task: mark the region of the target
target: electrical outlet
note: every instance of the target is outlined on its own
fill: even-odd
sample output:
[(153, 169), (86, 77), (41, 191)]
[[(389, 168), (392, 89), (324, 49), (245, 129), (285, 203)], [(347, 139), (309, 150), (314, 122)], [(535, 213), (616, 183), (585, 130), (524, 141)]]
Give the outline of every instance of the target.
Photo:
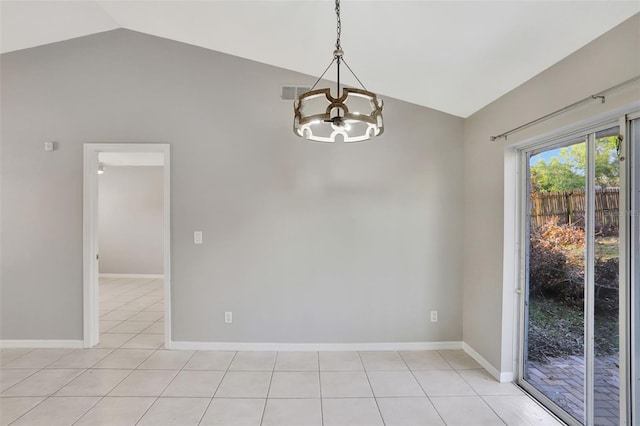
[(232, 312), (225, 312), (225, 317), (224, 315), (225, 323), (232, 323)]
[(438, 311), (431, 311), (430, 316), (431, 322), (438, 322)]

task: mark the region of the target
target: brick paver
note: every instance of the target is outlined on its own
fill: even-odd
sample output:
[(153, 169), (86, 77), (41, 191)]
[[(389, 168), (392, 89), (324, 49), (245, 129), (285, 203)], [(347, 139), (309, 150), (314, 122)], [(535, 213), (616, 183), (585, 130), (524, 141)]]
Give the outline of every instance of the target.
[[(572, 356), (563, 358), (551, 358), (544, 363), (528, 361), (526, 380), (577, 419), (583, 422), (584, 416), (584, 361), (581, 357)], [(595, 382), (594, 399), (594, 409), (595, 425), (600, 426), (619, 426), (619, 371), (618, 356), (614, 356), (599, 357), (594, 360), (594, 378)]]

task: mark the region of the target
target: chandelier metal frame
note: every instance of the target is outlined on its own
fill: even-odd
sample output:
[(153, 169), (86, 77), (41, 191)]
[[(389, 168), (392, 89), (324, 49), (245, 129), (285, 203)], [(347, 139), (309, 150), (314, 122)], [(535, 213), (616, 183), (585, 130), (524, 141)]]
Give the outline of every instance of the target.
[[(344, 53), (341, 46), (341, 31), (340, 0), (335, 0), (335, 10), (337, 21), (337, 37), (332, 61), (308, 92), (302, 93), (294, 103), (294, 133), (309, 140), (319, 142), (335, 142), (338, 136), (342, 136), (344, 142), (360, 142), (382, 134), (384, 130), (382, 114), (383, 102), (375, 93), (368, 91), (344, 59)], [(335, 62), (337, 70), (337, 79), (336, 96), (331, 95), (331, 88), (314, 89)], [(341, 64), (345, 65), (363, 89), (341, 87), (340, 71)]]

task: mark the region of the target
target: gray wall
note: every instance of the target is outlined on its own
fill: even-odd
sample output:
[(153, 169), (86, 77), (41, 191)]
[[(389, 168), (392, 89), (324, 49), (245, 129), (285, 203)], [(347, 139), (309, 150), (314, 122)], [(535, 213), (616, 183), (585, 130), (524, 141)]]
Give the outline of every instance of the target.
[(163, 167), (151, 166), (105, 166), (105, 172), (99, 176), (99, 227), (98, 232), (100, 260), (99, 267), (100, 273), (125, 274), (163, 274), (163, 242), (164, 228), (163, 205)]
[[(279, 100), (281, 84), (310, 84), (315, 78), (207, 50), (125, 30), (118, 30), (3, 55), (1, 64), (2, 102), (2, 268), (1, 338), (82, 339), (82, 144), (86, 142), (131, 143), (171, 143), (171, 204), (173, 340), (182, 341), (299, 342), (382, 342), (462, 340), (463, 171), (463, 119), (385, 97), (385, 134), (375, 141), (350, 145), (311, 144), (292, 135), (292, 103)], [(43, 141), (58, 140), (59, 151), (43, 152)], [(204, 231), (204, 245), (193, 245), (194, 230)], [(234, 324), (223, 324), (223, 311), (234, 311)], [(429, 323), (430, 310), (440, 310), (440, 323)]]
[(464, 220), (464, 341), (477, 351), (494, 366), (502, 371), (512, 371), (513, 349), (510, 344), (513, 331), (514, 318), (507, 309), (507, 316), (502, 317), (503, 296), (508, 304), (513, 294), (503, 295), (503, 275), (504, 166), (505, 146), (545, 133), (630, 103), (640, 100), (640, 92), (637, 88), (608, 96), (605, 105), (597, 102), (511, 136), (508, 141), (489, 142), (489, 137), (520, 125), (629, 79), (640, 74), (640, 14), (635, 16), (465, 120), (465, 198), (466, 212)]

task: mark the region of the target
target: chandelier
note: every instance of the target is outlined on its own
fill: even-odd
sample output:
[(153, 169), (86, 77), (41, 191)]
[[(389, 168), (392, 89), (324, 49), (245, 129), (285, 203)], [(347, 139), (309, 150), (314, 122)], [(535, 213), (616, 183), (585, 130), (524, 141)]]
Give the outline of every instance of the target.
[[(294, 133), (309, 140), (319, 142), (335, 142), (340, 134), (344, 142), (358, 142), (370, 139), (383, 133), (383, 119), (382, 115), (383, 101), (374, 93), (367, 90), (344, 59), (341, 44), (341, 33), (340, 0), (335, 0), (335, 10), (337, 21), (337, 37), (332, 61), (308, 92), (302, 93), (294, 103)], [(336, 96), (332, 96), (330, 88), (314, 89), (318, 83), (335, 62), (337, 70), (337, 79)], [(340, 72), (341, 64), (344, 64), (363, 89), (341, 87)]]

